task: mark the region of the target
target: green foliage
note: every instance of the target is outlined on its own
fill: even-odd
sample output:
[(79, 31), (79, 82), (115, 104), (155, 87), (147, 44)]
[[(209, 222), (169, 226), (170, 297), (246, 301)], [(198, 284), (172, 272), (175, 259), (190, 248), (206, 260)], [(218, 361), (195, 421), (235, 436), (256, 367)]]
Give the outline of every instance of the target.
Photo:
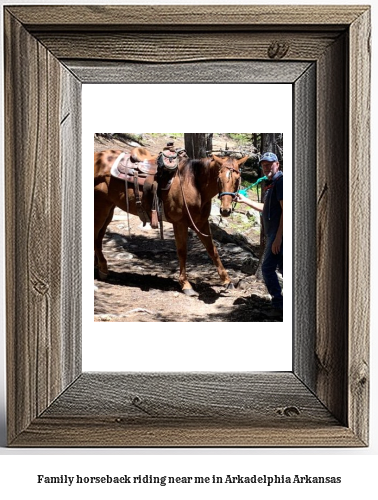
[(182, 138), (184, 137), (184, 133), (152, 133), (148, 135), (150, 135), (153, 137), (158, 137), (167, 136), (175, 139)]
[(249, 215), (248, 216), (249, 220), (251, 225), (253, 226), (257, 225), (257, 220), (256, 215), (252, 214), (251, 214)]
[(184, 136), (184, 133), (171, 133), (167, 134), (168, 136), (176, 139), (181, 138), (185, 137)]
[[(228, 220), (228, 227), (232, 229), (238, 231), (236, 232), (244, 234), (243, 233), (248, 231), (253, 227), (257, 225), (256, 217), (253, 215), (248, 215), (248, 221), (245, 221), (245, 220), (241, 215), (233, 213), (232, 218)], [(236, 204), (236, 209), (239, 205), (240, 204)]]
[(241, 145), (246, 144), (250, 144), (251, 142), (251, 134), (249, 133), (229, 133), (228, 136), (233, 140), (237, 142)]
[(139, 142), (142, 140), (142, 136), (140, 135), (136, 135), (132, 133), (114, 133), (113, 137), (119, 139), (124, 142), (130, 141)]
[[(241, 186), (241, 190), (242, 190), (250, 186), (252, 184), (247, 180), (243, 180), (242, 178)], [(253, 186), (247, 191), (251, 193), (254, 192), (258, 193), (257, 192), (261, 191), (261, 186), (255, 185), (256, 186)]]

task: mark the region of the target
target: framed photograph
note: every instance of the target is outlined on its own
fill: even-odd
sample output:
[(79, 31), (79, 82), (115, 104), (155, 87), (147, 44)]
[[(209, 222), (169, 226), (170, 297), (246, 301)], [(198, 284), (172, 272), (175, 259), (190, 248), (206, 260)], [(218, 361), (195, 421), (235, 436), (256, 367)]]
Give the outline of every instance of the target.
[[(187, 242), (187, 276), (198, 296), (191, 299), (180, 290), (179, 269), (173, 225), (163, 222), (163, 240), (160, 228), (153, 229), (150, 224), (144, 224), (131, 206), (131, 216), (126, 214), (125, 181), (101, 175), (95, 181), (95, 202), (92, 181), (85, 174), (82, 184), (82, 244), (83, 257), (82, 274), (82, 365), (83, 371), (281, 371), (292, 370), (292, 181), (284, 182), (285, 212), (285, 287), (284, 314), (274, 315), (264, 282), (256, 277), (261, 240), (259, 215), (255, 211), (251, 218), (244, 216), (247, 206), (232, 204), (235, 209), (229, 217), (220, 215), (219, 183), (215, 175), (213, 190), (209, 195), (209, 184), (206, 178), (195, 182), (204, 191), (192, 199), (194, 203), (211, 200), (211, 229), (222, 263), (234, 285), (233, 290), (225, 287), (201, 240), (190, 230)], [(126, 153), (137, 144), (142, 144), (153, 154), (158, 154), (171, 141), (175, 147), (190, 146), (186, 133), (157, 133), (173, 126), (178, 130), (196, 130), (201, 115), (201, 126), (209, 130), (218, 130), (220, 123), (241, 131), (243, 121), (248, 130), (269, 130), (272, 126), (282, 134), (253, 134), (256, 146), (252, 146), (252, 133), (212, 134), (210, 147), (215, 154), (224, 154), (222, 148), (228, 148), (228, 153), (240, 157), (253, 156), (242, 168), (242, 188), (256, 182), (255, 173), (260, 172), (258, 154), (262, 142), (271, 144), (263, 150), (272, 150), (280, 156), (280, 167), (287, 163), (292, 173), (292, 84), (243, 83), (129, 84), (86, 84), (82, 89), (83, 169), (92, 164), (93, 150), (108, 160), (111, 150), (121, 150)], [(104, 181), (120, 195), (119, 205), (107, 230), (103, 246), (108, 265), (109, 275), (106, 280), (99, 279), (98, 266), (95, 270), (95, 289), (93, 301), (93, 261), (87, 257), (93, 252), (93, 232), (91, 207), (100, 214), (95, 217), (95, 224), (98, 231), (103, 205), (105, 217), (109, 206), (103, 200)], [(131, 123), (136, 130), (144, 130), (147, 114), (152, 133), (93, 133), (97, 130), (122, 130)], [(173, 182), (168, 196), (176, 197), (184, 178), (182, 161), (179, 172), (173, 169)], [(249, 196), (256, 201), (263, 191), (260, 183), (249, 191)], [(197, 323), (208, 322), (206, 336)], [(125, 356), (125, 352), (143, 352), (143, 356)], [(164, 211), (165, 218), (171, 207), (162, 189), (168, 212)], [(200, 214), (207, 222), (210, 212)], [(130, 196), (134, 197), (134, 187), (131, 183)], [(189, 150), (189, 157), (199, 157)], [(256, 71), (265, 71), (261, 64)], [(230, 343), (230, 329), (234, 339)], [(109, 113), (109, 109), (122, 112)], [(124, 322), (137, 322), (129, 326)], [(229, 322), (245, 323), (233, 325)]]
[[(363, 188), (369, 173), (370, 89), (370, 8), (365, 6), (199, 6), (8, 6), (4, 7), (5, 39), (5, 138), (7, 345), (7, 422), (9, 446), (18, 447), (194, 447), (360, 447), (369, 445), (369, 200)], [(81, 96), (84, 83), (167, 84), (213, 83), (220, 84), (291, 83), (293, 102), (293, 160), (291, 180), (293, 196), (293, 362), (292, 371), (178, 372), (82, 372), (81, 292), (82, 252), (81, 186), (82, 117)], [(125, 352), (125, 356), (143, 356), (143, 352)]]

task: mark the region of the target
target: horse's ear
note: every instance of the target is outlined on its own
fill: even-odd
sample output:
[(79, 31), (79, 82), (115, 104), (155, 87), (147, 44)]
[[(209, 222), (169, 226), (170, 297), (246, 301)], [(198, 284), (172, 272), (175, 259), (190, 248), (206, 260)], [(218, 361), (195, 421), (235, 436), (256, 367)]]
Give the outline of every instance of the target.
[(213, 160), (214, 160), (219, 163), (222, 164), (224, 160), (224, 158), (222, 158), (213, 154), (212, 156)]
[(249, 156), (246, 156), (244, 157), (239, 160), (237, 160), (238, 166), (239, 166), (245, 163), (249, 158)]

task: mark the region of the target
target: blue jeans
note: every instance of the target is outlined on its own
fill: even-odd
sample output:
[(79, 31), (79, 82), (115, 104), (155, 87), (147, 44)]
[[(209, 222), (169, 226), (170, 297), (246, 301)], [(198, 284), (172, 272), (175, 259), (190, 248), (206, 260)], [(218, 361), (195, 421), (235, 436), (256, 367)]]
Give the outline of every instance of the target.
[(272, 245), (276, 235), (275, 233), (271, 235), (267, 235), (266, 244), (266, 248), (264, 256), (264, 260), (262, 266), (262, 272), (265, 283), (269, 293), (272, 297), (272, 304), (275, 309), (283, 309), (283, 300), (282, 291), (278, 279), (276, 271), (278, 269), (283, 276), (283, 240), (281, 246), (279, 254), (273, 254), (272, 249)]

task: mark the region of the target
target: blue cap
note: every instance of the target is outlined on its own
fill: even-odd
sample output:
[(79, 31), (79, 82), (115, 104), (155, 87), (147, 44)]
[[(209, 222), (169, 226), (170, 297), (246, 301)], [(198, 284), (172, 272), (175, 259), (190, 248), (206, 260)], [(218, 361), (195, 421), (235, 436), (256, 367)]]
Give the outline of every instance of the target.
[(270, 152), (267, 152), (263, 154), (263, 155), (260, 159), (260, 163), (263, 161), (274, 162), (278, 162), (278, 158), (277, 157), (274, 153)]

